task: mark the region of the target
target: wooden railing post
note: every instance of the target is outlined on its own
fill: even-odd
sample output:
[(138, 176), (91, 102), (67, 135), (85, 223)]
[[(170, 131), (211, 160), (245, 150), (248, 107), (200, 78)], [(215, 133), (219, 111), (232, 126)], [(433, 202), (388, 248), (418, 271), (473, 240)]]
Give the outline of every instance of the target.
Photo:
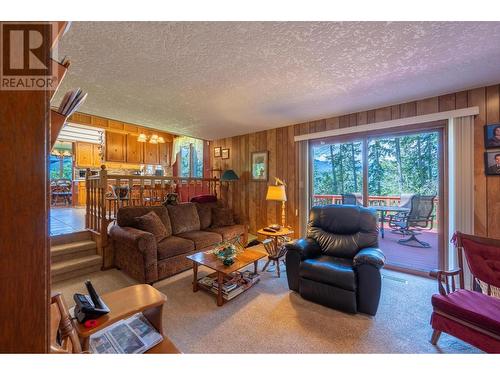
[(90, 228), (90, 181), (89, 176), (90, 178), (90, 167), (86, 169), (85, 179), (85, 183), (86, 197), (85, 196), (86, 202), (86, 206), (85, 223), (85, 227), (86, 229)]
[(107, 174), (106, 166), (102, 164), (99, 177), (99, 181), (98, 206), (98, 211), (99, 219), (98, 217), (99, 225), (99, 232), (101, 233), (103, 242), (103, 247), (106, 243), (107, 233), (106, 234), (107, 228), (107, 222), (105, 204), (105, 195), (108, 187)]

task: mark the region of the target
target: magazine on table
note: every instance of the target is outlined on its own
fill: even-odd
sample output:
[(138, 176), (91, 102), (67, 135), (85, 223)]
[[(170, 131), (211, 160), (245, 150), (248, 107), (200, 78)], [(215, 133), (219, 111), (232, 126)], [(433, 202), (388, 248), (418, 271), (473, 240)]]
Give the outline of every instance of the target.
[(156, 330), (142, 313), (138, 313), (125, 320), (121, 320), (106, 328), (90, 336), (90, 351), (95, 354), (134, 354), (143, 353), (163, 340), (162, 335)]

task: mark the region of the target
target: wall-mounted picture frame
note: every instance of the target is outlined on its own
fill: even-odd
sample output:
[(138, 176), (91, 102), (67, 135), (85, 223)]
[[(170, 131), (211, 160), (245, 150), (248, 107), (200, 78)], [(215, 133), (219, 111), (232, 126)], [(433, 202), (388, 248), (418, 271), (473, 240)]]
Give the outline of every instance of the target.
[(251, 181), (268, 181), (269, 175), (269, 151), (260, 151), (258, 152), (251, 152)]
[(215, 147), (214, 150), (214, 157), (216, 158), (221, 157), (222, 151), (222, 147)]
[(496, 150), (498, 151), (489, 151), (485, 152), (485, 174), (491, 176), (500, 176), (500, 150)]
[(229, 159), (230, 155), (230, 149), (222, 149), (222, 154), (221, 152), (222, 159)]
[(500, 148), (500, 123), (496, 123), (492, 124), (488, 124), (484, 126), (485, 148), (487, 149), (496, 148)]

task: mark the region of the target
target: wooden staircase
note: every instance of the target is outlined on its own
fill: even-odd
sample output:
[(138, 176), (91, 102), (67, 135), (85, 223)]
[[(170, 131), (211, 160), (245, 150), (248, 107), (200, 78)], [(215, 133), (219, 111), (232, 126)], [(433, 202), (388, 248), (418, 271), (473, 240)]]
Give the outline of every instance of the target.
[(97, 247), (96, 242), (92, 240), (90, 232), (83, 231), (74, 233), (55, 236), (51, 237), (51, 279), (53, 283), (69, 279), (78, 276), (101, 270), (102, 264), (102, 257), (97, 254)]

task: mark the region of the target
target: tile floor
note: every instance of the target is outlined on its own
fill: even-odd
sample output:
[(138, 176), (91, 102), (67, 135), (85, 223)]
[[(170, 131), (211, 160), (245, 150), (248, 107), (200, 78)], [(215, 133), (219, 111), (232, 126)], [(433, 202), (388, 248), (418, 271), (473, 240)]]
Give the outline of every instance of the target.
[(50, 211), (50, 234), (51, 236), (70, 233), (81, 231), (85, 229), (85, 208), (63, 208), (53, 207)]

